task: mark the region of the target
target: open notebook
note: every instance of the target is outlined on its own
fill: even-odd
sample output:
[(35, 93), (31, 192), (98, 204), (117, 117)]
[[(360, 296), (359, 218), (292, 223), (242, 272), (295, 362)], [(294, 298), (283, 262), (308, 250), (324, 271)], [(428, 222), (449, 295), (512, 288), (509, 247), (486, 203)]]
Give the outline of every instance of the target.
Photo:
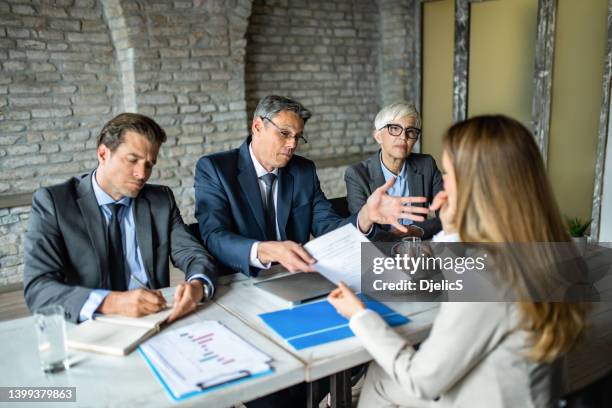
[[(157, 313), (137, 318), (115, 315), (108, 315), (96, 314), (93, 319), (87, 320), (68, 332), (68, 347), (79, 350), (96, 352), (120, 356), (127, 355), (141, 343), (160, 331), (163, 325), (174, 310), (169, 307)], [(165, 288), (161, 291), (169, 305), (173, 305), (174, 288)]]

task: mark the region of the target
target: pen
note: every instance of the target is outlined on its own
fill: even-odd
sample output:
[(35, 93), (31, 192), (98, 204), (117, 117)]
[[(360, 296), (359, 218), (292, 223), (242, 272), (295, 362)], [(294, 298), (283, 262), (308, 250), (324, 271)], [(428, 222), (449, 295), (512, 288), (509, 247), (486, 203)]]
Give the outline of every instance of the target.
[[(132, 279), (138, 284), (140, 288), (147, 290), (150, 290), (146, 284), (144, 283), (133, 274), (131, 274), (130, 277), (130, 279)], [(159, 292), (162, 297), (164, 301), (164, 308), (168, 307), (167, 301), (163, 295), (161, 295), (161, 292), (157, 291), (158, 292)]]

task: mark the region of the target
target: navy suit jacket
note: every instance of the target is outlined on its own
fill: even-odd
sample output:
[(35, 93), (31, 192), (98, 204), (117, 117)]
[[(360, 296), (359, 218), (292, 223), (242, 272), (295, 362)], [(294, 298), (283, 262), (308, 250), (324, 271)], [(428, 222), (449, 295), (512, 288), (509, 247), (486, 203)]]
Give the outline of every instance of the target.
[[(204, 246), (225, 266), (250, 276), (256, 276), (260, 269), (249, 266), (249, 258), (252, 245), (257, 241), (266, 241), (266, 229), (264, 207), (255, 169), (249, 152), (250, 136), (239, 148), (206, 156), (200, 158), (196, 166), (195, 178), (196, 216)], [(278, 171), (277, 219), (281, 240), (291, 240), (302, 244), (307, 242), (312, 234), (316, 237), (348, 223), (356, 224), (357, 214), (345, 219), (334, 212), (330, 203), (321, 190), (314, 163), (307, 159), (294, 155), (287, 165)]]

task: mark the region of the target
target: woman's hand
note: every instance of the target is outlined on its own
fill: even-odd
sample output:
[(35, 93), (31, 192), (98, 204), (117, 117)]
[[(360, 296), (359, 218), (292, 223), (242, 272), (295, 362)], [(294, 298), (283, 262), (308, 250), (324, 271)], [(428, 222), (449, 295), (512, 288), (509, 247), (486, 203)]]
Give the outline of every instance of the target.
[(436, 195), (432, 204), (429, 208), (430, 210), (435, 211), (439, 210), (439, 215), (442, 225), (443, 229), (446, 234), (452, 234), (457, 232), (457, 228), (455, 223), (456, 207), (456, 203), (454, 203), (449, 199), (449, 195), (443, 190)]
[(365, 306), (361, 300), (348, 288), (344, 282), (340, 282), (338, 288), (334, 289), (328, 296), (327, 300), (332, 304), (338, 313), (348, 319), (358, 312), (365, 309)]

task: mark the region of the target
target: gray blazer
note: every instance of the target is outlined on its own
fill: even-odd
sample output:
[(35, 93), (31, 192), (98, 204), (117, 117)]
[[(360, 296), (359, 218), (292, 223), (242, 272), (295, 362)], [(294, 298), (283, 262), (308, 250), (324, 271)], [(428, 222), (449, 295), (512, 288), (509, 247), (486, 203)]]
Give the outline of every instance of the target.
[[(345, 181), (347, 189), (347, 201), (351, 214), (357, 213), (365, 203), (374, 190), (383, 185), (385, 181), (380, 162), (380, 150), (367, 159), (346, 169), (345, 176)], [(411, 153), (406, 160), (408, 184), (410, 196), (425, 196), (430, 204), (436, 194), (443, 189), (442, 177), (432, 156), (418, 153)], [(429, 238), (441, 230), (441, 223), (438, 217), (413, 224), (424, 229), (424, 238)]]
[[(93, 289), (110, 289), (110, 274), (108, 260), (106, 224), (95, 197), (90, 173), (69, 180), (61, 184), (39, 189), (34, 193), (28, 228), (25, 237), (24, 293), (26, 302), (31, 311), (53, 304), (64, 306), (66, 319), (74, 322), (78, 320), (80, 310)], [(204, 273), (214, 282), (215, 278), (213, 259), (190, 232), (183, 221), (170, 188), (163, 186), (146, 184), (133, 202), (134, 217), (138, 242), (150, 287), (160, 288), (169, 286), (169, 256), (175, 266), (184, 271), (187, 279), (195, 273)]]
[[(359, 407), (380, 406), (379, 397), (370, 391), (374, 388), (401, 399), (397, 404), (411, 406), (413, 400), (430, 401), (429, 407), (512, 408), (555, 407), (562, 388), (563, 378), (562, 366), (559, 360), (552, 364), (532, 362), (524, 356), (533, 345), (528, 333), (519, 329), (520, 317), (515, 303), (479, 302), (449, 303), (442, 303), (429, 335), (417, 352), (407, 339), (401, 336), (376, 313), (368, 311), (351, 319), (350, 327), (379, 366), (367, 374), (378, 377), (365, 380), (374, 383), (374, 387), (364, 385)], [(421, 407), (427, 404), (413, 404)]]

